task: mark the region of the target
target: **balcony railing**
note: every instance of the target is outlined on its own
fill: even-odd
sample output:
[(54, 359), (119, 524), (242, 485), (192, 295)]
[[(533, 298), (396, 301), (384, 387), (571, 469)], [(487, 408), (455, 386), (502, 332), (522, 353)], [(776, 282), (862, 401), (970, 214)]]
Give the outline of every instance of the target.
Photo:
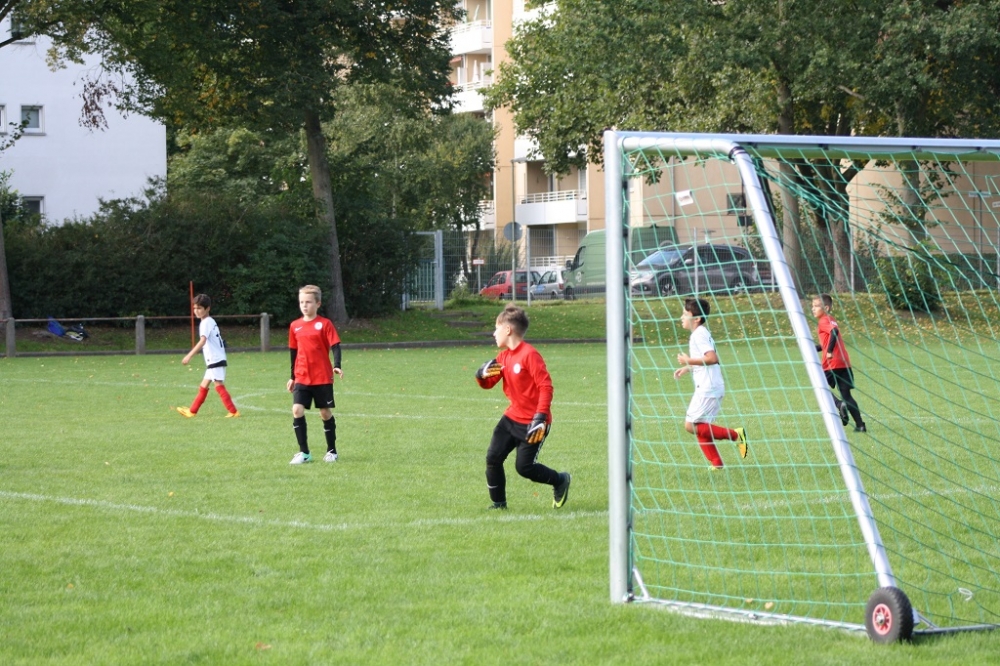
[(465, 92), (479, 89), (492, 83), (491, 77), (485, 76), (480, 79), (463, 83), (459, 83), (453, 84), (453, 90), (457, 92)]
[(568, 201), (580, 199), (586, 199), (586, 190), (565, 190), (563, 191), (547, 192), (530, 194), (522, 196), (519, 201), (520, 204), (548, 203), (549, 202)]
[(456, 24), (451, 31), (453, 35), (459, 35), (476, 29), (491, 28), (491, 21), (487, 20), (478, 20), (480, 21), (475, 21)]

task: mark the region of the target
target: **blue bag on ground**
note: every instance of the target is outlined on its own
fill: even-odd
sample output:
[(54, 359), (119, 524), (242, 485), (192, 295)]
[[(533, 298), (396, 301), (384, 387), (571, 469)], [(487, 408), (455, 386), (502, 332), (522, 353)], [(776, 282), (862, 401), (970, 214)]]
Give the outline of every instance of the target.
[(66, 329), (56, 320), (55, 320), (51, 315), (48, 319), (48, 326), (47, 324), (48, 331), (57, 336), (62, 337), (66, 334)]

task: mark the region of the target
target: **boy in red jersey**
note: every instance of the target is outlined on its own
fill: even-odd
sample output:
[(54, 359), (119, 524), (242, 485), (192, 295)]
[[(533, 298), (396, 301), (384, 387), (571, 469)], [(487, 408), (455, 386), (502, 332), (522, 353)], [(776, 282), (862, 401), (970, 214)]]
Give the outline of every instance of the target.
[[(335, 375), (342, 377), (340, 339), (332, 321), (317, 314), (321, 301), (321, 291), (318, 286), (308, 285), (299, 289), (299, 304), (303, 317), (292, 322), (289, 329), (289, 345), (291, 360), (291, 378), (287, 383), (287, 390), (293, 393), (293, 427), (300, 450), (289, 463), (295, 465), (311, 462), (312, 458), (308, 446), (305, 410), (311, 408), (313, 401), (319, 409), (323, 424), (327, 447), (324, 462), (336, 462), (338, 458), (336, 443), (336, 422), (332, 412), (334, 405), (333, 381)], [(330, 360), (331, 351), (333, 356), (333, 365)]]
[(537, 462), (538, 455), (551, 426), (552, 419), (550, 410), (553, 393), (551, 378), (541, 354), (523, 339), (530, 321), (523, 309), (509, 303), (496, 319), (496, 326), (493, 336), (500, 351), (496, 358), (484, 364), (476, 373), (476, 381), (483, 389), (490, 389), (502, 380), (504, 393), (511, 403), (495, 427), (486, 457), (486, 478), (492, 504), (489, 509), (507, 510), (504, 462), (511, 452), (517, 451), (515, 469), (522, 476), (535, 482), (553, 486), (553, 508), (561, 508), (567, 500), (571, 477), (569, 473), (560, 473)]
[(830, 315), (833, 303), (831, 296), (827, 294), (821, 294), (812, 299), (811, 307), (813, 315), (817, 318), (819, 343), (816, 350), (820, 353), (822, 366), (831, 389), (838, 388), (842, 399), (834, 397), (843, 425), (849, 424), (848, 411), (855, 422), (854, 432), (867, 432), (866, 425), (862, 419), (858, 405), (851, 392), (855, 385), (850, 360), (837, 323)]

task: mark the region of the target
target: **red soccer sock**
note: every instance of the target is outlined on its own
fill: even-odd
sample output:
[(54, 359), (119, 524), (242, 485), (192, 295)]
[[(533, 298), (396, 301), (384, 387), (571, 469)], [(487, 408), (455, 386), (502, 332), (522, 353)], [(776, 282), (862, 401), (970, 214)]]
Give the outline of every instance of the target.
[(716, 447), (713, 443), (699, 440), (699, 444), (702, 451), (705, 456), (714, 467), (723, 467), (723, 463)]
[(196, 414), (206, 399), (208, 394), (208, 390), (207, 387), (199, 387), (199, 392), (194, 400), (191, 405), (190, 410), (193, 414)]
[(228, 412), (232, 414), (236, 413), (237, 409), (230, 395), (224, 385), (220, 384), (216, 384), (215, 388)]
[(713, 442), (721, 439), (734, 441), (739, 438), (735, 431), (708, 423), (696, 423), (695, 428), (698, 441), (704, 455), (714, 467), (722, 467), (723, 463), (717, 448)]
[(734, 430), (707, 423), (696, 423), (696, 433), (700, 441), (712, 441), (727, 440), (734, 441), (738, 440), (738, 435)]

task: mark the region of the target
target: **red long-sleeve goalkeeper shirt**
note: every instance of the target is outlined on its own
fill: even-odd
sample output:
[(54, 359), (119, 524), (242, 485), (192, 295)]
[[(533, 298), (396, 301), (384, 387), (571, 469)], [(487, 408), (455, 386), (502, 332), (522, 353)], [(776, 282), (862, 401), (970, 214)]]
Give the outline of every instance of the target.
[(513, 421), (529, 425), (536, 413), (545, 413), (548, 423), (552, 423), (551, 408), (553, 389), (551, 378), (541, 354), (532, 346), (523, 340), (514, 350), (502, 350), (497, 356), (497, 362), (502, 366), (501, 375), (477, 380), (480, 386), (486, 389), (491, 388), (503, 379), (503, 392), (511, 402), (504, 414)]

